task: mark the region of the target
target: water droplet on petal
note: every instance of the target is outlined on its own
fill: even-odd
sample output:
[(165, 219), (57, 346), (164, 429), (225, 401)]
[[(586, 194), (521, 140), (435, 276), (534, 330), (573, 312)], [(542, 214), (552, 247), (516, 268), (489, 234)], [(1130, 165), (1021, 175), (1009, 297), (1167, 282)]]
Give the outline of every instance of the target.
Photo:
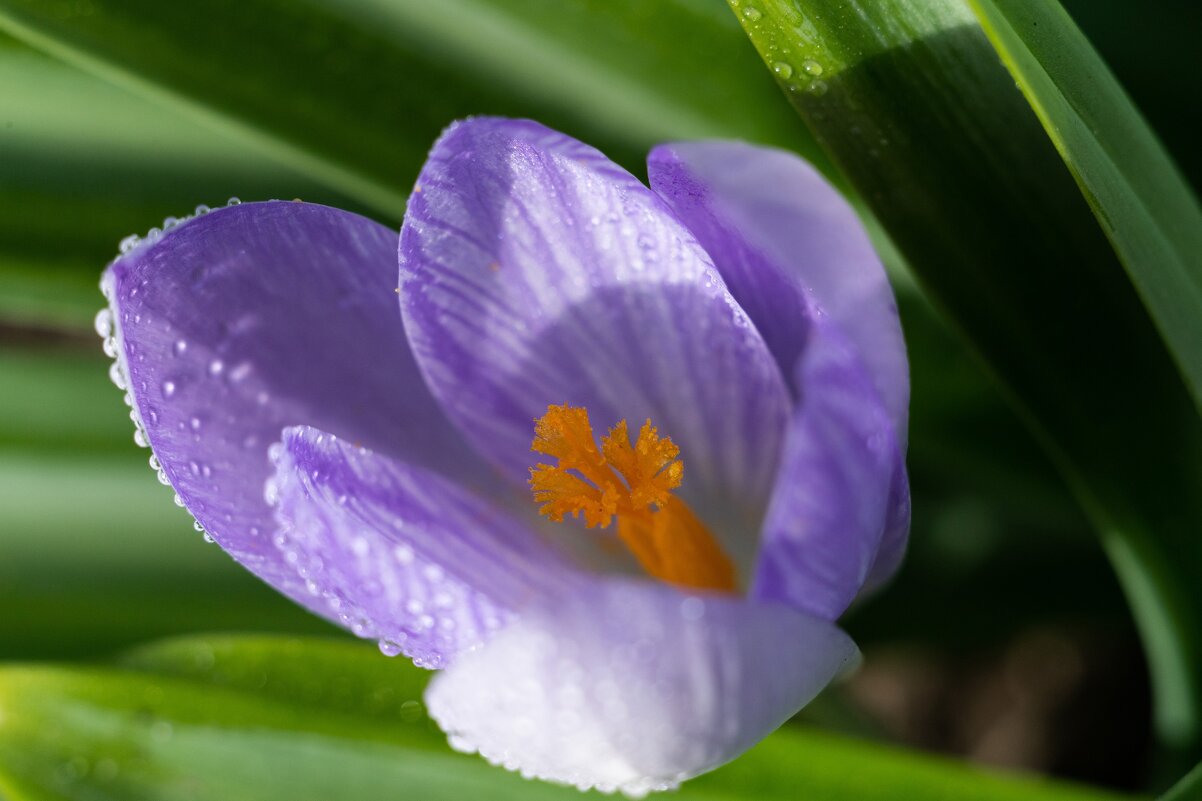
[(110, 366), (109, 375), (112, 382), (119, 389), (123, 390), (127, 388), (127, 384), (123, 373), (119, 364), (115, 362)]
[(811, 59), (808, 59), (802, 63), (802, 68), (805, 73), (813, 77), (817, 77), (823, 74), (824, 70), (823, 66), (815, 60)]
[(380, 652), (385, 656), (390, 657), (398, 656), (402, 651), (401, 647), (398, 643), (385, 639), (381, 639), (378, 644)]
[(775, 74), (781, 78), (786, 80), (792, 77), (793, 73), (793, 70), (792, 66), (785, 62), (775, 62), (773, 65), (773, 70)]
[(177, 388), (175, 382), (170, 380), (165, 380), (161, 387), (163, 397), (169, 399), (175, 394)]
[(95, 329), (97, 333), (101, 338), (107, 339), (112, 336), (113, 327), (112, 311), (107, 307), (102, 309), (96, 314), (94, 322)]

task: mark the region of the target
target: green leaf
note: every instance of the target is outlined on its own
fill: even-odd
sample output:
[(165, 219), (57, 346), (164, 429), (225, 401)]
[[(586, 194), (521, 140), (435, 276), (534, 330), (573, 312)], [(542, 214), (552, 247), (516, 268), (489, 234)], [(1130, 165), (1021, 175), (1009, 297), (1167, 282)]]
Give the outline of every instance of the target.
[(0, 582), (0, 659), (94, 656), (150, 638), (195, 631), (236, 628), (255, 631), (328, 632), (332, 628), (269, 589), (193, 530), (189, 516), (172, 503), (172, 492), (158, 483), (147, 463), (148, 451), (135, 447), (128, 412), (107, 374), (108, 361), (97, 347), (98, 337), (88, 332), (85, 352), (62, 346), (21, 348), (0, 345), (0, 368), (5, 390), (0, 396), (0, 524), (3, 543)]
[(730, 0), (731, 6), (788, 97), (888, 231), (930, 297), (977, 348), (1067, 478), (1101, 534), (1137, 617), (1155, 680), (1158, 724), (1162, 739), (1185, 754), (1202, 740), (1202, 562), (1202, 495), (1199, 491), (1202, 422), (1162, 341), (1072, 175), (967, 6), (957, 0)]
[(1202, 764), (1199, 764), (1166, 793), (1158, 801), (1197, 801), (1198, 798), (1202, 798)]
[[(116, 666), (88, 668), (21, 666), (0, 668), (0, 788), (15, 801), (115, 800), (290, 801), (404, 797), (428, 799), (576, 799), (577, 790), (524, 780), (476, 758), (453, 753), (424, 713), (419, 698), (428, 675), (402, 660), (386, 660), (369, 644), (307, 639), (196, 638), (151, 646), (128, 654)], [(1102, 801), (1121, 797), (1067, 784), (999, 776), (944, 760), (791, 727), (776, 734), (728, 767), (689, 783), (675, 797), (688, 801), (816, 798), (864, 801), (907, 798), (995, 801)]]
[(120, 237), (161, 225), (165, 215), (186, 215), (199, 203), (219, 205), (232, 195), (251, 197), (296, 197), (348, 205), (341, 197), (225, 138), (197, 128), (194, 123), (0, 35), (0, 73), (5, 76), (3, 125), (0, 129), (0, 298), (0, 320), (10, 325), (88, 329), (101, 301), (97, 285), (101, 269), (116, 253)]
[(200, 14), (186, 5), (142, 0), (2, 0), (0, 26), (50, 52), (193, 113), (307, 173), (399, 218), (408, 188), (437, 133), (454, 118), (485, 112), (534, 117), (585, 138), (635, 166), (651, 143), (670, 138), (737, 137), (815, 150), (799, 122), (773, 101), (772, 87), (721, 6), (706, 0), (488, 0), (402, 0), (355, 0), (333, 6), (312, 0), (223, 0)]
[(257, 580), (193, 530), (187, 514), (172, 504), (170, 491), (156, 483), (142, 451), (139, 458), (17, 454), (0, 455), (0, 484), (5, 490), (0, 516), (4, 553), (0, 568), (0, 659), (92, 656), (150, 638), (186, 632), (235, 628), (258, 631), (327, 633), (332, 627), (300, 609)]
[(1059, 4), (1045, 0), (968, 0), (984, 28), (1072, 172), (1171, 349), (1198, 403), (1202, 408), (1202, 208), (1149, 127), (1095, 50)]

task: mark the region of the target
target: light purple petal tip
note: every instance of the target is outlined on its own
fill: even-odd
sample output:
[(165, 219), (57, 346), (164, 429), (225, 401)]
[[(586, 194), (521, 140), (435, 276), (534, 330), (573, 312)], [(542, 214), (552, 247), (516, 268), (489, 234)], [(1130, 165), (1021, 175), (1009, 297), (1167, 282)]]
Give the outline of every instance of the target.
[(262, 494), (271, 469), (266, 452), (286, 425), (311, 424), (423, 465), (471, 472), (470, 452), (441, 413), (414, 364), (395, 305), (395, 232), (367, 219), (327, 207), (294, 202), (268, 202), (219, 209), (185, 223), (113, 262), (104, 278), (116, 328), (118, 356), (141, 425), (164, 475), (193, 516), (220, 545), (263, 579), (314, 610), (329, 613), (306, 592), (302, 581), (271, 542), (274, 521)]
[(272, 487), (280, 529), (277, 543), (286, 559), (306, 580), (310, 593), (325, 600), (329, 616), (339, 618), (359, 636), (380, 640), (382, 649), (396, 648), (426, 668), (442, 668), (459, 652), (482, 644), (512, 620), (514, 612), (568, 588), (573, 570), (519, 520), (435, 473), (382, 456), (310, 427), (286, 430)]
[(532, 777), (637, 796), (666, 788), (732, 760), (779, 726), (815, 696), (839, 672), (855, 662), (858, 652), (849, 638), (832, 624), (778, 604), (763, 605), (719, 595), (685, 595), (663, 584), (612, 580), (587, 586), (558, 605), (527, 613), (481, 650), (466, 655), (432, 681), (425, 698), (432, 717), (450, 734), (452, 744)]
[[(551, 404), (584, 405), (598, 430), (625, 419), (635, 426), (648, 418), (680, 446), (687, 471), (682, 494), (716, 529), (747, 531), (765, 505), (787, 416), (788, 394), (779, 370), (751, 321), (728, 293), (705, 252), (652, 191), (593, 149), (533, 122), (476, 118), (451, 127), (435, 146), (411, 198), (401, 237), (402, 310), (415, 354), (436, 396), (474, 444), (519, 481), (536, 460), (529, 451), (534, 420)], [(714, 520), (725, 509), (737, 522)]]

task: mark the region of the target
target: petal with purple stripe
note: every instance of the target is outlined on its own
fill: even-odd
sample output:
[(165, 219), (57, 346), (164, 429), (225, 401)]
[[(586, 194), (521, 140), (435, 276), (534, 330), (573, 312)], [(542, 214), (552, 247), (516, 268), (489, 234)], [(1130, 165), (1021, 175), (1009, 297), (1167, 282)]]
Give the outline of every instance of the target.
[[(609, 426), (625, 418), (635, 426), (648, 418), (680, 446), (686, 469), (682, 494), (717, 529), (753, 531), (766, 503), (788, 410), (788, 394), (780, 372), (751, 321), (728, 293), (705, 252), (652, 191), (593, 149), (530, 121), (474, 119), (452, 126), (436, 144), (412, 196), (401, 237), (402, 311), (416, 357), (446, 411), (481, 451), (519, 480), (528, 475), (532, 422), (552, 404), (584, 406), (597, 426)], [(722, 510), (738, 525), (722, 525)]]
[[(735, 142), (710, 141), (664, 145), (653, 150), (648, 163), (651, 184), (706, 247), (730, 290), (759, 328), (786, 376), (799, 376), (795, 364), (805, 347), (808, 328), (816, 319), (837, 330), (854, 351), (890, 416), (899, 451), (891, 481), (890, 514), (878, 557), (866, 582), (871, 588), (888, 580), (902, 559), (909, 531), (909, 488), (904, 464), (907, 436), (909, 392), (908, 364), (895, 300), (882, 265), (853, 209), (817, 171), (792, 153)], [(804, 395), (808, 388), (795, 385), (795, 391)]]
[(819, 321), (812, 327), (798, 365), (798, 382), (801, 392), (785, 442), (780, 473), (762, 532), (758, 567), (752, 589), (752, 597), (786, 603), (826, 619), (837, 619), (861, 590), (876, 562), (891, 508), (891, 485), (900, 457), (891, 422), (851, 345)]
[(662, 584), (610, 579), (590, 585), (555, 606), (530, 611), (478, 651), (467, 654), (432, 681), (425, 696), (430, 713), (460, 750), (477, 751), (492, 761), (531, 777), (636, 796), (666, 788), (734, 759), (792, 716), (858, 657), (854, 643), (834, 625), (781, 605), (756, 603), (721, 595), (686, 595)]
[(310, 593), (323, 599), (330, 615), (338, 617), (360, 636), (380, 640), (384, 648), (395, 647), (424, 667), (443, 668), (457, 653), (480, 645), (512, 620), (515, 612), (565, 590), (575, 572), (520, 520), (433, 472), (377, 454), (315, 429), (304, 427), (286, 429), (270, 490), (281, 529), (276, 541), (286, 559), (307, 582)]
[(270, 541), (274, 520), (263, 498), (263, 486), (271, 471), (266, 452), (286, 425), (312, 424), (417, 463), (471, 475), (470, 452), (429, 393), (413, 361), (395, 305), (395, 232), (363, 217), (323, 206), (293, 202), (268, 202), (225, 207), (189, 221), (119, 257), (107, 270), (104, 285), (112, 307), (118, 363), (155, 458), (184, 505), (222, 547), (261, 578), (314, 610), (328, 615)]

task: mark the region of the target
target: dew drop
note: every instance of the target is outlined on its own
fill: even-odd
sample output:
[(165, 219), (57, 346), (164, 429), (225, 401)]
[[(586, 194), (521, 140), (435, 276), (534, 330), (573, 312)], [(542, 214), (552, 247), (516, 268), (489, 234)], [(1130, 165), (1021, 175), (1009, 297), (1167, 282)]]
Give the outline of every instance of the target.
[(165, 380), (161, 386), (162, 396), (167, 399), (171, 398), (175, 394), (177, 387), (174, 381), (169, 380)]
[(176, 357), (181, 356), (185, 354), (188, 348), (188, 344), (185, 340), (181, 339), (174, 342), (173, 351)]
[(144, 432), (141, 428), (136, 428), (134, 432), (133, 439), (138, 446), (144, 448), (149, 447), (149, 443)]
[(238, 197), (234, 196), (227, 199), (227, 206), (235, 206), (240, 205), (242, 201)]
[(122, 255), (126, 255), (135, 249), (140, 244), (140, 240), (139, 236), (135, 234), (131, 234), (120, 241), (119, 246), (119, 250)]
[(814, 77), (822, 76), (824, 70), (823, 66), (815, 60), (811, 59), (808, 59), (802, 63), (802, 70), (808, 75)]
[(194, 212), (197, 216), (201, 216), (208, 213), (210, 209), (206, 204), (200, 204), (195, 207)]
[(814, 96), (820, 97), (826, 94), (829, 88), (827, 82), (817, 79), (811, 81), (807, 88), (808, 93)]
[(752, 6), (748, 6), (743, 11), (743, 16), (750, 21), (755, 22), (759, 20), (762, 16), (762, 13), (756, 8)]
[(400, 717), (403, 722), (411, 723), (420, 720), (423, 715), (423, 709), (421, 703), (415, 700), (409, 700), (402, 703), (400, 710)]
[(97, 312), (94, 322), (95, 331), (101, 338), (108, 339), (113, 334), (113, 322), (112, 313), (110, 309), (106, 307)]
[(127, 383), (118, 363), (114, 363), (110, 366), (109, 375), (112, 382), (117, 388), (123, 390), (127, 388)]
[(384, 656), (391, 657), (398, 656), (402, 651), (401, 647), (398, 643), (385, 639), (379, 641), (378, 646), (380, 651)]
[(208, 369), (209, 374), (213, 376), (219, 376), (224, 370), (224, 364), (222, 360), (218, 359), (215, 359), (210, 362)]
[(785, 62), (775, 62), (773, 65), (773, 70), (776, 75), (785, 80), (791, 78), (794, 72), (792, 66)]
[(249, 362), (242, 362), (230, 371), (229, 376), (231, 382), (238, 383), (244, 380), (251, 372), (253, 368)]

